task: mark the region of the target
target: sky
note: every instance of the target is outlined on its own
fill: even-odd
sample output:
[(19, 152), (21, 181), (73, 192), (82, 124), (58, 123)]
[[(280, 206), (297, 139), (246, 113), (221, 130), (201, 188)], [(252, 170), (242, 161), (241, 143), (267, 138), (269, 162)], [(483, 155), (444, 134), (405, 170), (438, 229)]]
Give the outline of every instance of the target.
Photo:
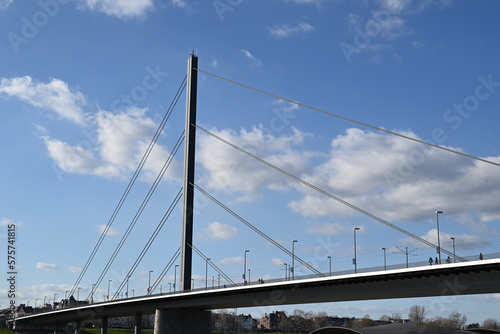
[[(185, 76), (188, 58), (194, 52), (199, 58), (198, 125), (282, 169), (433, 244), (437, 244), (436, 211), (443, 211), (439, 218), (441, 248), (453, 252), (453, 236), (457, 255), (471, 259), (498, 257), (500, 250), (500, 167), (489, 162), (499, 163), (500, 49), (500, 1), (325, 0), (215, 1), (171, 0), (42, 0), (36, 1), (0, 0), (0, 226), (0, 242), (6, 245), (9, 225), (16, 225), (17, 303), (41, 304), (44, 299), (61, 299), (75, 284)], [(385, 252), (387, 265), (405, 266), (407, 248), (410, 265), (424, 264), (436, 250), (317, 192), (243, 154), (198, 129), (196, 152), (196, 184), (290, 251), (294, 239), (294, 253), (323, 273), (329, 273), (329, 255), (333, 273), (353, 271), (355, 227), (357, 268), (383, 267)], [(79, 298), (86, 298), (134, 217), (165, 161), (171, 157), (171, 164), (93, 297), (98, 301), (118, 287), (182, 186), (183, 149), (170, 157), (185, 125), (185, 93), (176, 105), (146, 163), (79, 286)], [(195, 196), (194, 245), (236, 282), (241, 282), (246, 259), (251, 281), (285, 277), (285, 265), (292, 259), (196, 190)], [(448, 316), (453, 310), (466, 314), (470, 323), (498, 317), (500, 294), (283, 306), (237, 310), (257, 316), (271, 310), (301, 308), (341, 316), (407, 315), (411, 305), (423, 305), (429, 317)], [(150, 280), (155, 281), (180, 245), (181, 208), (177, 206), (128, 282), (135, 295), (145, 294)], [(205, 287), (206, 260), (195, 255), (193, 266), (194, 288)], [(485, 160), (481, 161), (401, 138), (375, 128), (383, 129)], [(170, 269), (161, 284), (162, 291), (169, 291), (177, 273)], [(216, 78), (213, 74), (286, 99), (280, 99)], [(0, 307), (8, 306), (6, 281), (0, 288)], [(296, 276), (313, 274), (300, 264), (295, 267)], [(209, 267), (208, 276), (217, 286), (218, 274)], [(336, 118), (331, 113), (375, 127)]]

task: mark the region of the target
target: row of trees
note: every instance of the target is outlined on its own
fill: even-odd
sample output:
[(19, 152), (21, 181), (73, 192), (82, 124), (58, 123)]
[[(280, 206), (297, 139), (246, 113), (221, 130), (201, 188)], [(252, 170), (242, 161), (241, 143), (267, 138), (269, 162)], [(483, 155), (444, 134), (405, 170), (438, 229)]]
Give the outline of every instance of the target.
[[(459, 312), (452, 312), (448, 317), (444, 317), (438, 316), (428, 319), (427, 314), (425, 307), (417, 305), (415, 305), (410, 308), (409, 317), (410, 322), (417, 325), (422, 326), (426, 326), (443, 329), (450, 330), (457, 330), (464, 329), (467, 317)], [(496, 329), (500, 329), (500, 323), (495, 319), (489, 318), (484, 321), (482, 325), (477, 324), (469, 324), (466, 328), (479, 328)]]

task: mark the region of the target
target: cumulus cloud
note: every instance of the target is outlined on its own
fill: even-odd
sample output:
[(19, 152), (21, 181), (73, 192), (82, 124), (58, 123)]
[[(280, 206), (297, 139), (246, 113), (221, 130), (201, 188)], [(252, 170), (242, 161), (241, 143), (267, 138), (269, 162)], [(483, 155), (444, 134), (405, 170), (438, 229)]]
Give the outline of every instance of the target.
[(0, 10), (3, 10), (7, 8), (13, 1), (14, 0), (0, 0)]
[[(107, 235), (113, 236), (117, 236), (120, 235), (120, 232), (117, 230), (111, 227), (109, 227), (109, 228), (107, 231)], [(106, 229), (106, 225), (98, 225), (97, 228), (97, 230), (99, 234), (103, 234), (104, 233)]]
[(280, 266), (284, 264), (284, 261), (282, 259), (276, 258), (274, 258), (270, 260), (271, 264), (275, 265)]
[(78, 273), (82, 271), (82, 268), (73, 266), (71, 266), (68, 268), (71, 273)]
[(15, 97), (36, 107), (41, 108), (56, 113), (61, 117), (74, 123), (81, 125), (85, 122), (84, 112), (82, 106), (87, 103), (82, 93), (70, 89), (68, 84), (58, 79), (52, 79), (47, 83), (39, 82), (34, 80), (28, 76), (23, 77), (10, 78), (2, 78), (0, 82), (0, 96), (9, 97)]
[(296, 26), (292, 26), (284, 24), (282, 25), (277, 25), (269, 29), (269, 32), (270, 36), (278, 38), (286, 38), (297, 34), (308, 33), (314, 31), (314, 27), (307, 23), (300, 23)]
[(147, 13), (155, 8), (153, 0), (136, 0), (132, 1), (126, 0), (79, 0), (79, 8), (102, 13), (122, 19), (142, 18), (146, 16)]
[(238, 234), (238, 228), (225, 224), (217, 222), (213, 222), (207, 224), (203, 232), (203, 238), (214, 241), (226, 240), (230, 239), (234, 237)]
[[(63, 172), (93, 175), (109, 178), (126, 179), (136, 168), (148, 146), (157, 126), (154, 121), (146, 116), (146, 109), (131, 107), (126, 110), (116, 113), (101, 110), (92, 119), (92, 124), (96, 129), (96, 134), (91, 147), (74, 146), (56, 139), (47, 136), (43, 136), (49, 155)], [(149, 181), (153, 180), (169, 155), (166, 149), (157, 143), (151, 153), (142, 171), (143, 179)], [(180, 163), (174, 160), (166, 175), (167, 178), (177, 178), (180, 174)]]
[[(440, 230), (440, 243), (442, 248), (445, 249), (452, 250), (452, 246), (453, 248), (451, 237), (455, 238), (455, 245), (459, 250), (463, 250), (479, 248), (485, 248), (491, 245), (491, 243), (489, 240), (473, 235), (463, 233), (459, 235), (444, 233)], [(437, 238), (437, 229), (430, 229), (426, 235), (421, 236), (421, 238), (435, 245), (439, 244), (438, 243)], [(428, 247), (420, 243), (417, 243), (414, 239), (408, 238), (398, 240), (403, 244), (410, 245), (417, 245), (420, 247)]]
[(243, 263), (244, 259), (243, 257), (233, 257), (229, 258), (225, 258), (221, 259), (218, 263), (221, 265), (225, 265), (227, 266), (234, 267), (238, 265)]
[[(500, 218), (500, 210), (498, 204), (500, 180), (498, 168), (478, 161), (472, 161), (456, 155), (447, 153), (435, 148), (428, 148), (419, 144), (397, 137), (358, 129), (348, 129), (345, 133), (334, 138), (331, 143), (330, 159), (314, 168), (312, 173), (303, 176), (306, 180), (355, 205), (388, 220), (403, 221), (425, 219), (438, 207), (450, 214), (456, 214), (472, 211), (477, 211), (481, 221), (489, 221)], [(301, 199), (290, 202), (291, 208), (307, 217), (345, 217), (354, 214), (354, 210), (308, 190)], [(419, 138), (415, 133), (405, 132), (409, 137)], [(493, 161), (499, 161), (500, 157), (487, 157)]]
[(351, 227), (344, 224), (336, 223), (324, 223), (322, 224), (316, 224), (307, 228), (307, 232), (311, 234), (332, 235), (341, 235), (352, 231)]
[[(287, 177), (265, 166), (253, 159), (235, 150), (211, 136), (201, 134), (199, 141), (200, 149), (198, 155), (198, 161), (204, 165), (205, 174), (201, 176), (201, 180), (210, 188), (232, 193), (239, 192), (243, 194), (242, 198), (247, 200), (258, 195), (263, 188), (268, 188), (278, 190), (283, 190), (287, 188), (290, 181)], [(292, 173), (300, 173), (308, 168), (307, 164), (310, 154), (309, 152), (303, 153), (295, 149), (302, 144), (307, 134), (303, 133), (296, 129), (291, 135), (276, 136), (267, 132), (264, 127), (260, 126), (249, 130), (241, 129), (239, 133), (230, 129), (222, 130), (211, 130), (211, 132), (273, 164)]]
[(36, 262), (36, 267), (37, 269), (41, 269), (49, 271), (58, 271), (59, 269), (59, 267), (58, 266), (54, 264), (38, 262), (37, 264)]
[(254, 66), (261, 66), (261, 60), (257, 58), (249, 51), (245, 49), (242, 49), (241, 51), (247, 58), (251, 60), (251, 65)]

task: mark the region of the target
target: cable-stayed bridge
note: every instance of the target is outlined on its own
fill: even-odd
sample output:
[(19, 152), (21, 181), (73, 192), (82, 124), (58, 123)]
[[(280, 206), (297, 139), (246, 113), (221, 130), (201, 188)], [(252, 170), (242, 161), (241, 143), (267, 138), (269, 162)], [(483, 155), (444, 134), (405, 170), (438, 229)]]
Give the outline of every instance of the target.
[[(74, 295), (82, 279), (100, 247), (123, 202), (138, 176), (151, 150), (185, 88), (186, 92), (186, 125), (141, 207), (91, 290), (87, 299), (88, 303), (47, 312), (19, 317), (14, 320), (17, 328), (52, 326), (56, 331), (69, 323), (75, 323), (78, 332), (82, 321), (102, 318), (102, 333), (106, 334), (108, 319), (112, 317), (131, 315), (136, 316), (136, 333), (141, 332), (141, 314), (156, 313), (155, 333), (209, 333), (211, 321), (210, 310), (233, 307), (252, 307), (322, 302), (382, 299), (492, 293), (500, 292), (500, 260), (488, 260), (468, 262), (463, 258), (413, 234), (302, 179), (237, 146), (196, 124), (197, 72), (213, 75), (198, 68), (198, 59), (193, 54), (188, 61), (188, 75), (181, 85), (169, 109), (133, 177), (69, 295)], [(356, 273), (356, 255), (354, 258), (355, 274), (331, 276), (320, 272), (314, 267), (291, 252), (232, 210), (195, 182), (195, 142), (197, 129), (240, 152), (315, 191), (428, 246), (457, 259), (460, 263), (364, 273)], [(192, 267), (193, 251), (203, 258), (208, 266), (210, 259), (193, 245), (193, 216), (195, 191), (199, 192), (279, 249), (292, 258), (291, 279), (279, 282), (269, 282), (259, 281), (259, 284), (247, 285), (245, 275), (242, 287), (236, 284), (211, 262), (211, 266), (231, 284), (220, 289), (192, 290)], [(108, 294), (106, 302), (94, 303), (94, 296), (135, 224), (183, 141), (185, 146), (184, 159), (184, 177), (183, 186), (178, 192), (157, 228), (112, 297)], [(158, 280), (148, 287), (148, 294), (142, 297), (119, 299), (119, 293), (128, 285), (128, 281), (174, 209), (182, 198), (182, 235), (181, 246), (168, 262)], [(164, 275), (173, 267), (179, 258), (179, 291), (172, 294), (152, 294)], [(354, 121), (359, 124), (410, 140), (495, 165), (499, 164), (369, 125)], [(295, 277), (293, 261), (314, 273), (315, 278), (303, 278)]]

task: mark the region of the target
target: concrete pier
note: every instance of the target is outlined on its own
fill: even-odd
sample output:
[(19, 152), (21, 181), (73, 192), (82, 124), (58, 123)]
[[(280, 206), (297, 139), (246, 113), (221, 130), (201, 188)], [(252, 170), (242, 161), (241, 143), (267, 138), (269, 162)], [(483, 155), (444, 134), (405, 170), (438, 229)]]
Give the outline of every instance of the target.
[(190, 309), (188, 310), (160, 309), (156, 309), (155, 319), (154, 334), (211, 334), (211, 311), (195, 310)]

